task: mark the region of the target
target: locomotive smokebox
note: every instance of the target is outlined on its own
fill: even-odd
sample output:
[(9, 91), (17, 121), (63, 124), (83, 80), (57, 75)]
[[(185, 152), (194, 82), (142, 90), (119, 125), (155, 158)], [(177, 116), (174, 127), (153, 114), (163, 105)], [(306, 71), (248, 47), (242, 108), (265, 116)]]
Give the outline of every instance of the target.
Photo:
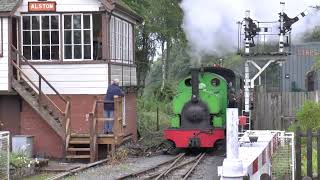
[(191, 68), (191, 72), (192, 84), (191, 82), (192, 88), (192, 99), (191, 99), (193, 103), (197, 103), (198, 102), (199, 94), (199, 69), (193, 68), (192, 70)]

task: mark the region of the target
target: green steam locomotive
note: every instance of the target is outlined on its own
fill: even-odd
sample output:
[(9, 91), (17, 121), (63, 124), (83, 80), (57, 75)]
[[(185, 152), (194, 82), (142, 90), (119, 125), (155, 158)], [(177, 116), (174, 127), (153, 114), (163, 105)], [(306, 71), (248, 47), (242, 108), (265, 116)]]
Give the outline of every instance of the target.
[(180, 81), (178, 86), (177, 91), (172, 103), (173, 105), (173, 111), (175, 115), (171, 120), (170, 128), (164, 131), (164, 138), (172, 145), (171, 149), (180, 148), (211, 148), (215, 146), (216, 142), (221, 141), (225, 139), (226, 110), (228, 107), (237, 108), (235, 107), (241, 108), (242, 100), (241, 102), (243, 82), (239, 75), (238, 77), (232, 70), (215, 66), (213, 67), (207, 67), (191, 69), (191, 75)]

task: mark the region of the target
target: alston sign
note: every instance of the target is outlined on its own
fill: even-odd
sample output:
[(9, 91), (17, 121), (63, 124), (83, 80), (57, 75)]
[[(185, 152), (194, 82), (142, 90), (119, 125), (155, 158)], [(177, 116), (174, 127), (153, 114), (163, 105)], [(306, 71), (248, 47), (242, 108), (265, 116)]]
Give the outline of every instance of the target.
[(31, 12), (55, 12), (56, 10), (56, 2), (42, 1), (44, 2), (39, 1), (37, 2), (29, 2), (28, 5), (28, 11)]

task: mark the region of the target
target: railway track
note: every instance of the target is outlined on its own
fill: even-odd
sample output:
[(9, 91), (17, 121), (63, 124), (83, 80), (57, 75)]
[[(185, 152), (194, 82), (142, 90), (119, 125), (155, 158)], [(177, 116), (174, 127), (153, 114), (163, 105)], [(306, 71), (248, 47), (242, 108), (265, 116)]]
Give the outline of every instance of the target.
[(169, 160), (149, 168), (123, 176), (117, 179), (117, 180), (138, 179), (142, 179), (147, 180), (152, 179), (156, 180), (168, 178), (170, 179), (170, 177), (174, 172), (179, 170), (183, 170), (183, 174), (179, 174), (180, 178), (178, 179), (183, 179), (183, 180), (187, 179), (191, 175), (194, 170), (204, 157), (205, 157), (206, 153), (201, 153), (199, 154), (195, 157), (189, 157), (184, 153), (182, 153)]

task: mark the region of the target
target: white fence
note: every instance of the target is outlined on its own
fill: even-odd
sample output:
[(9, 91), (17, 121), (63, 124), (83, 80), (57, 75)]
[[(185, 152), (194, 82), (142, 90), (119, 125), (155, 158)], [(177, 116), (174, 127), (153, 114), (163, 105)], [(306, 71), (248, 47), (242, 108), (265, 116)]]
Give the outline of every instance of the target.
[(10, 159), (10, 133), (8, 132), (1, 132), (0, 130), (0, 179), (3, 180), (9, 180), (9, 175), (10, 171), (9, 167)]

